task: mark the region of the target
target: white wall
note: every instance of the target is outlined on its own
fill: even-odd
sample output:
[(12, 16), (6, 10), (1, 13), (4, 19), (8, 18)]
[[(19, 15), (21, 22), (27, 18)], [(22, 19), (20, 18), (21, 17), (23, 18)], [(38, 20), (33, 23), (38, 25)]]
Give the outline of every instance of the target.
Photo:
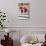
[[(7, 17), (9, 22), (7, 22), (6, 26), (9, 27), (46, 27), (46, 0), (0, 0), (0, 9), (6, 12)], [(32, 4), (32, 10), (30, 9), (31, 10), (30, 13), (30, 19), (26, 20), (19, 20), (18, 17), (18, 8), (17, 10), (18, 6), (17, 8), (18, 3), (20, 3), (21, 2), (30, 2), (28, 3)], [(31, 13), (31, 11), (32, 11), (32, 12)]]
[[(10, 28), (13, 32), (13, 30), (16, 31), (20, 31), (20, 36), (28, 33), (29, 33), (30, 35), (31, 31), (46, 31), (46, 0), (0, 0), (0, 9), (5, 12), (6, 12), (7, 17), (8, 21), (6, 24), (6, 28), (7, 26), (9, 30)], [(18, 17), (18, 8), (17, 10), (18, 7), (17, 6), (19, 2), (30, 2), (28, 3), (32, 4), (32, 8), (30, 10), (31, 14), (30, 12), (30, 19), (26, 20), (19, 20)], [(16, 37), (18, 38), (18, 36), (16, 32)], [(43, 32), (45, 33), (46, 33), (46, 32)], [(31, 5), (30, 4), (30, 6), (31, 6)], [(12, 27), (14, 28), (11, 28)], [(36, 33), (37, 33), (38, 32), (36, 32)], [(17, 40), (18, 40), (18, 39), (17, 39)]]

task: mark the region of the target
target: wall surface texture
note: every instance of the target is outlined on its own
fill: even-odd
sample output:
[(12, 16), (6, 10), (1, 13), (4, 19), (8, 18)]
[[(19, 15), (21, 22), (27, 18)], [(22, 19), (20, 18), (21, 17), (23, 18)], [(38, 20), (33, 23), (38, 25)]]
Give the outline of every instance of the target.
[[(18, 40), (19, 38), (19, 37), (23, 36), (23, 35), (28, 33), (29, 34), (33, 33), (30, 31), (38, 31), (38, 32), (41, 31), (45, 31), (44, 33), (46, 33), (46, 5), (46, 0), (0, 0), (0, 10), (3, 10), (1, 11), (6, 12), (7, 20), (7, 22), (5, 22), (5, 26), (9, 28), (7, 29), (10, 29), (10, 31), (19, 31), (20, 34), (18, 34), (14, 32), (13, 35), (10, 36), (13, 37), (14, 41), (15, 39), (14, 43), (14, 46), (15, 46), (15, 44), (16, 38)], [(26, 3), (24, 2), (29, 3), (30, 3), (30, 18), (26, 20), (19, 20), (18, 17), (19, 13), (18, 12), (18, 3), (21, 3), (22, 2)], [(20, 45), (20, 41), (18, 44), (18, 41), (17, 41), (16, 45), (18, 45), (16, 46)], [(1, 36), (0, 36), (1, 38), (3, 37)], [(2, 34), (1, 32), (0, 34)], [(14, 36), (15, 34), (15, 38)], [(31, 6), (32, 6), (32, 7), (31, 8)], [(37, 33), (37, 32), (36, 32), (36, 33)]]
[[(4, 11), (5, 12), (6, 12), (8, 22), (6, 23), (6, 27), (46, 27), (46, 0), (0, 0), (0, 10)], [(18, 3), (20, 3), (21, 2), (25, 2), (30, 3), (30, 18), (27, 20), (19, 20), (18, 17), (19, 13), (18, 12)], [(31, 6), (32, 6), (32, 7), (31, 8)]]

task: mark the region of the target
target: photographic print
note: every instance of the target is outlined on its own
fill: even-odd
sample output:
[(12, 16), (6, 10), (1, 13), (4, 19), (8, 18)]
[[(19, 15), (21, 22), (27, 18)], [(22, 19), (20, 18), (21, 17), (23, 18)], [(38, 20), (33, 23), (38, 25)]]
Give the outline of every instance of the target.
[(20, 13), (19, 17), (22, 19), (23, 18), (24, 19), (25, 17), (25, 19), (29, 18), (29, 3), (19, 3), (18, 7), (19, 5), (19, 13)]

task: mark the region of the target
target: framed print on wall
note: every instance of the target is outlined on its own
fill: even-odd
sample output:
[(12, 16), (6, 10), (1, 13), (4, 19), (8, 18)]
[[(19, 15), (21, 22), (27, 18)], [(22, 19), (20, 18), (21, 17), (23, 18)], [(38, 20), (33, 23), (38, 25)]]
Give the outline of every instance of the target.
[(29, 17), (29, 3), (20, 3), (18, 4), (19, 12), (19, 19), (28, 19)]

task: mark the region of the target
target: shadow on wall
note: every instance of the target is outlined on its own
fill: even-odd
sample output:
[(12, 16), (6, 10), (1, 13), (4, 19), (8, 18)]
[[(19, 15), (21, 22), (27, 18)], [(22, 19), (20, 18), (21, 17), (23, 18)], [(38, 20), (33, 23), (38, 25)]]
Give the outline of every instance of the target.
[(14, 40), (13, 41), (13, 46), (21, 46), (21, 45), (20, 41)]

